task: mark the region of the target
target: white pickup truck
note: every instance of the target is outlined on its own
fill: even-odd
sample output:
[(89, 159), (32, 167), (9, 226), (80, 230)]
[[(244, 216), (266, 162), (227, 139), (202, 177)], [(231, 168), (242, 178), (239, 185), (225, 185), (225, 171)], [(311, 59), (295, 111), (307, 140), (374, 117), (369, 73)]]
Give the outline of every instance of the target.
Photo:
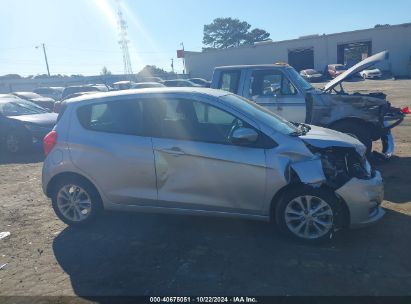
[(388, 57), (388, 52), (384, 51), (366, 59), (349, 69), (331, 81), (321, 90), (315, 89), (305, 80), (299, 74), (296, 70), (287, 64), (249, 65), (219, 67), (215, 68), (211, 84), (211, 88), (226, 90), (249, 99), (292, 122), (312, 124), (325, 127), (350, 134), (360, 140), (367, 148), (368, 153), (371, 153), (372, 142), (381, 139), (383, 144), (383, 154), (388, 159), (394, 152), (394, 142), (390, 130), (402, 122), (404, 115), (399, 108), (392, 107), (386, 99), (386, 95), (380, 92), (365, 94), (357, 93), (349, 94), (345, 92), (342, 85), (343, 81), (374, 65), (378, 62)]

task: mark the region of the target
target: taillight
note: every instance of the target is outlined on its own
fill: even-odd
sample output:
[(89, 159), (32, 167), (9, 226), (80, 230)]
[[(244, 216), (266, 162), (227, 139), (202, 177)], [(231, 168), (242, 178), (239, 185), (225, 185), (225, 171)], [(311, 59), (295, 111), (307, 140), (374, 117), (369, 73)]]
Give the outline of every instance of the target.
[(54, 130), (53, 130), (50, 132), (44, 137), (43, 142), (43, 146), (46, 157), (53, 148), (57, 142), (57, 132)]

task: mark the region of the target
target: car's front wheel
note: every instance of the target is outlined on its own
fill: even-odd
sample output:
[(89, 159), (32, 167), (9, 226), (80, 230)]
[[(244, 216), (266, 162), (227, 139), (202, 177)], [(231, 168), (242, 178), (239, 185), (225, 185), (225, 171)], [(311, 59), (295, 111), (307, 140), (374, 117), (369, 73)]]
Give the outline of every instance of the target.
[(64, 222), (69, 225), (76, 226), (80, 226), (85, 225), (91, 222), (95, 219), (102, 209), (102, 204), (101, 199), (97, 191), (91, 183), (83, 179), (75, 177), (69, 177), (58, 180), (54, 185), (52, 196), (52, 202), (53, 208), (57, 216)]
[(331, 239), (334, 234), (335, 228), (340, 221), (340, 217), (338, 205), (338, 200), (332, 192), (327, 189), (319, 188), (313, 188), (301, 185), (294, 188), (283, 194), (276, 206), (276, 223), (283, 232), (295, 238), (310, 242), (317, 242)]

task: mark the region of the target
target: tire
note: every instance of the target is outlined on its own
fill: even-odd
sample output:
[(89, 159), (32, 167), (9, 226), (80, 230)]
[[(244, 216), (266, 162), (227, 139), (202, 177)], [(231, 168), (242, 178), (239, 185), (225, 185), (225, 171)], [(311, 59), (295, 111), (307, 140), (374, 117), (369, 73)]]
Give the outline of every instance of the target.
[(367, 155), (371, 155), (372, 145), (372, 139), (370, 135), (370, 131), (368, 127), (363, 124), (356, 122), (351, 122), (345, 121), (347, 122), (342, 122), (332, 126), (332, 130), (333, 129), (340, 132), (348, 134), (354, 137), (364, 144), (366, 148), (366, 151)]
[(314, 188), (303, 185), (297, 185), (291, 188), (281, 196), (275, 207), (275, 221), (277, 225), (284, 234), (298, 240), (310, 243), (318, 243), (331, 240), (334, 237), (336, 229), (342, 227), (344, 214), (338, 199), (331, 190), (324, 188)]
[(65, 223), (71, 226), (85, 226), (91, 223), (96, 219), (103, 209), (103, 205), (99, 193), (93, 185), (85, 179), (79, 177), (71, 176), (69, 177), (65, 177), (58, 180), (54, 183), (51, 195), (52, 202), (52, 206), (57, 216)]

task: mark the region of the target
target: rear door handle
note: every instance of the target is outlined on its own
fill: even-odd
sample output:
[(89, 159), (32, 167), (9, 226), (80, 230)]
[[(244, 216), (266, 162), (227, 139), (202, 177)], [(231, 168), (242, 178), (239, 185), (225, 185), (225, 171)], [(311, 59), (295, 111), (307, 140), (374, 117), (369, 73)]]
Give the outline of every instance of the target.
[(159, 149), (158, 151), (169, 154), (176, 155), (174, 156), (184, 155), (185, 153), (184, 151), (177, 147), (171, 147), (173, 148)]

